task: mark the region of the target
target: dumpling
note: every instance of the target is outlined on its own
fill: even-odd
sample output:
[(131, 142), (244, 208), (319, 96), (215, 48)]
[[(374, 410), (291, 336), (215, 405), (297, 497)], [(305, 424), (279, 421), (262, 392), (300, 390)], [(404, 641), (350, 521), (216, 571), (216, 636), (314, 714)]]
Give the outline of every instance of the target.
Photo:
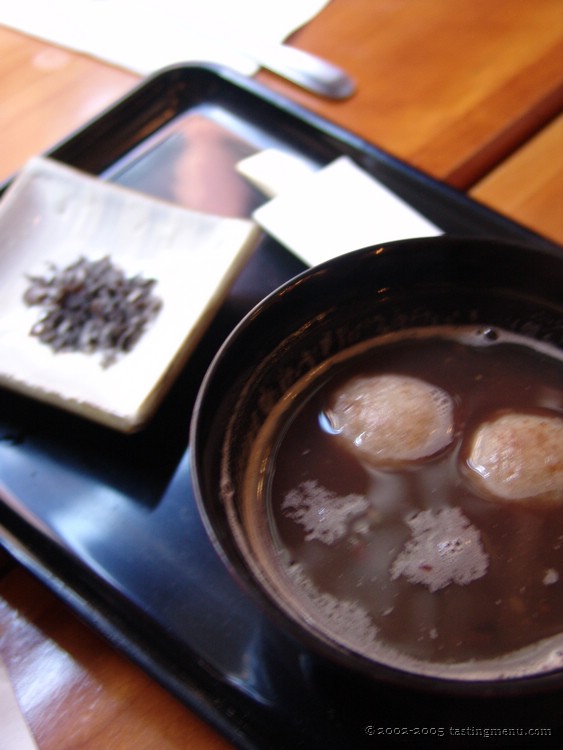
[(545, 415), (529, 413), (505, 412), (480, 425), (471, 438), (467, 461), (468, 475), (475, 486), (489, 495), (507, 501), (520, 501), (532, 498), (563, 501), (563, 418), (556, 415)]
[(454, 430), (454, 406), (452, 398), (443, 390), (435, 385), (413, 377), (396, 374), (355, 377), (345, 383), (333, 396), (327, 415), (331, 428), (345, 440), (349, 447), (359, 452), (366, 459), (376, 465), (395, 465), (430, 457), (445, 448), (452, 441)]

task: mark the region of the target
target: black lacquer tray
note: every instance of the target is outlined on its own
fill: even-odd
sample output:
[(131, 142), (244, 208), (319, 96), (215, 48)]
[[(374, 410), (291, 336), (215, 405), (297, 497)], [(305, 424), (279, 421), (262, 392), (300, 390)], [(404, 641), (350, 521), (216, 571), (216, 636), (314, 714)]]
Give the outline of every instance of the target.
[[(190, 417), (197, 389), (213, 354), (238, 320), (266, 294), (303, 269), (302, 263), (266, 235), (153, 420), (138, 434), (122, 435), (5, 390), (0, 390), (0, 540), (4, 547), (67, 602), (84, 619), (240, 748), (465, 747), (478, 747), (480, 733), (491, 727), (551, 730), (551, 735), (538, 738), (538, 747), (556, 747), (560, 739), (562, 694), (554, 689), (534, 698), (474, 702), (451, 696), (425, 694), (365, 683), (324, 663), (277, 630), (234, 583), (209, 542), (197, 512), (191, 486), (188, 437)], [(417, 171), (353, 135), (285, 101), (251, 81), (223, 69), (195, 65), (170, 68), (150, 78), (105, 113), (49, 153), (51, 157), (101, 177), (189, 207), (232, 216), (248, 216), (265, 199), (238, 175), (233, 166), (242, 158), (266, 147), (280, 147), (323, 164), (346, 154), (449, 234), (510, 239), (553, 248), (550, 242)], [(505, 734), (488, 738), (488, 743), (510, 748), (531, 738)]]

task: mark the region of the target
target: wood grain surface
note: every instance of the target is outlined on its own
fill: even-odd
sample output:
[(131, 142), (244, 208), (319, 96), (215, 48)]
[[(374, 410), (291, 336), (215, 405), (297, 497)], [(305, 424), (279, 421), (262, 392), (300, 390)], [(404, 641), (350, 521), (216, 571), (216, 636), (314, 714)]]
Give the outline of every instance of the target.
[(563, 116), (560, 115), (473, 187), (469, 193), (472, 197), (541, 234), (563, 245)]
[(316, 99), (263, 71), (260, 78), (279, 91), (437, 177), (466, 189), (557, 115), (563, 107), (563, 4), (558, 0), (493, 0), (333, 0), (317, 20), (295, 34), (291, 43), (332, 59), (351, 73), (359, 83), (357, 95), (347, 102), (337, 103)]

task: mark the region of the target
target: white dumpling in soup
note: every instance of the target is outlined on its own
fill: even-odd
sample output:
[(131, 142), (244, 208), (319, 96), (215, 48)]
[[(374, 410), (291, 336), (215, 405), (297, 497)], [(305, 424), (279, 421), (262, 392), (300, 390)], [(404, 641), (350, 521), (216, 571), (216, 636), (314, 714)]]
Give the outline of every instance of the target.
[(471, 438), (466, 462), (467, 474), (473, 484), (486, 496), (506, 501), (522, 501), (533, 499), (548, 501), (563, 501), (563, 417), (534, 413), (504, 412), (479, 425)]
[(381, 374), (372, 376), (357, 376), (348, 381), (335, 392), (326, 416), (332, 429), (343, 438), (349, 448), (360, 452), (363, 458), (378, 466), (392, 466), (427, 458), (446, 448), (451, 443), (454, 432), (454, 404), (452, 398), (440, 387), (417, 378), (398, 374)]

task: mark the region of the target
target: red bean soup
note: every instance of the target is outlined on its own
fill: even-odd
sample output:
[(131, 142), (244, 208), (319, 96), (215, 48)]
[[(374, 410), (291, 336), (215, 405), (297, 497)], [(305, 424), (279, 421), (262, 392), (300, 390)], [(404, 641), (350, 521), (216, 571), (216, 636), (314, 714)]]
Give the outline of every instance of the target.
[(416, 673), (463, 679), (503, 678), (538, 673), (563, 665), (563, 356), (560, 350), (499, 329), (433, 327), (388, 334), (340, 353), (302, 378), (277, 404), (261, 429), (253, 447), (245, 481), (243, 520), (252, 548), (273, 591), (314, 632), (368, 658)]

